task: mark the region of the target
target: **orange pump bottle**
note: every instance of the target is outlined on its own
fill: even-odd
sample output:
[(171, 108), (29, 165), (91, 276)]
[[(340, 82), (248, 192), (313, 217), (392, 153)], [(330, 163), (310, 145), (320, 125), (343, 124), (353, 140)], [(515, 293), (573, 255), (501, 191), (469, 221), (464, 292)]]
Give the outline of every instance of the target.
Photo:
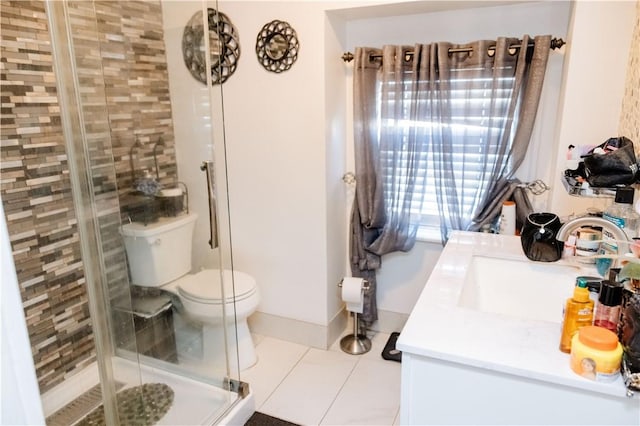
[(580, 278), (574, 290), (573, 296), (566, 301), (560, 344), (560, 350), (566, 353), (570, 353), (571, 349), (571, 340), (575, 333), (582, 327), (591, 325), (593, 320), (594, 303), (590, 298), (586, 280)]

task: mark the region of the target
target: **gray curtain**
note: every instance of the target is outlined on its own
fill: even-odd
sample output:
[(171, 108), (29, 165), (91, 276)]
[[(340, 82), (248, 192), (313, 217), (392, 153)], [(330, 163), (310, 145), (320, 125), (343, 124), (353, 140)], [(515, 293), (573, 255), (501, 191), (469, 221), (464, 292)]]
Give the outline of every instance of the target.
[[(382, 255), (397, 251), (408, 251), (414, 246), (420, 217), (410, 211), (421, 211), (426, 172), (424, 166), (427, 154), (427, 130), (406, 124), (424, 115), (425, 104), (414, 101), (425, 81), (417, 62), (403, 61), (407, 47), (387, 46), (382, 49), (356, 48), (354, 71), (354, 132), (356, 187), (351, 224), (351, 267), (353, 276), (365, 278), (369, 281), (370, 289), (365, 295), (364, 311), (361, 318), (366, 324), (377, 320), (376, 287), (376, 271), (380, 266)], [(379, 60), (370, 58), (374, 55), (383, 55), (382, 66)]]
[[(508, 189), (510, 180), (524, 159), (531, 135), (539, 102), (549, 52), (551, 36), (535, 36), (533, 51), (526, 49), (510, 50), (509, 45), (519, 44), (518, 39), (510, 38), (499, 38), (495, 41), (478, 41), (470, 44), (474, 50), (469, 53), (448, 54), (449, 49), (460, 47), (449, 43), (439, 43), (429, 46), (432, 74), (429, 93), (433, 96), (430, 120), (453, 125), (434, 127), (431, 147), (435, 170), (435, 184), (441, 221), (441, 238), (444, 243), (450, 230), (478, 230), (487, 221), (495, 217), (486, 218), (489, 205)], [(482, 138), (483, 148), (479, 153), (469, 153), (465, 151), (465, 140), (471, 131), (455, 132), (455, 125), (482, 130), (473, 136)], [(453, 173), (455, 169), (466, 169), (466, 163), (476, 162), (479, 155), (482, 168), (468, 167), (472, 172), (468, 177), (483, 182), (480, 186), (471, 190), (460, 181), (460, 174)], [(456, 106), (454, 92), (485, 93), (484, 100)], [(493, 56), (487, 54), (490, 44), (496, 46)], [(526, 45), (531, 40), (526, 34), (522, 39), (522, 45)], [(454, 167), (454, 161), (464, 163)], [(469, 155), (457, 156), (461, 151)], [(456, 108), (464, 108), (461, 113)]]
[[(413, 248), (423, 199), (423, 189), (427, 184), (435, 186), (441, 223), (441, 235), (444, 243), (450, 230), (479, 228), (492, 200), (504, 191), (511, 177), (524, 158), (536, 113), (550, 45), (550, 36), (535, 37), (535, 46), (532, 53), (527, 49), (509, 49), (510, 44), (520, 44), (517, 39), (501, 38), (496, 41), (480, 41), (463, 45), (474, 48), (470, 53), (449, 53), (450, 48), (462, 47), (448, 42), (411, 46), (386, 46), (382, 49), (356, 48), (354, 74), (354, 130), (356, 189), (351, 221), (350, 261), (353, 276), (366, 278), (372, 288), (365, 296), (363, 319), (368, 324), (377, 319), (376, 288), (376, 270), (380, 267), (382, 255), (396, 251), (407, 251)], [(465, 143), (467, 131), (453, 130), (460, 129), (481, 129), (485, 148), (475, 153), (474, 168), (467, 173)], [(460, 93), (476, 96), (480, 92), (488, 94), (484, 103), (460, 102)], [(434, 182), (426, 182), (426, 166), (428, 157), (434, 162)], [(464, 184), (464, 179), (480, 179), (484, 184), (470, 192)], [(496, 46), (493, 54), (488, 53), (490, 44)], [(524, 36), (521, 43), (527, 44), (530, 37)], [(413, 52), (412, 59), (406, 55), (409, 51)], [(382, 56), (382, 61), (371, 56)], [(478, 155), (482, 166), (478, 168)], [(463, 170), (462, 176), (455, 170)]]

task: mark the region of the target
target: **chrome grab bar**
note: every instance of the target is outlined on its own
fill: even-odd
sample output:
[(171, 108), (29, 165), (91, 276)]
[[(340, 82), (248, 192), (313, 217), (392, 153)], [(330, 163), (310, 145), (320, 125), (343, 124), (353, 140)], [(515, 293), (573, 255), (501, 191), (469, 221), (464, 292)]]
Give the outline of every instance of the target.
[(215, 196), (214, 187), (215, 178), (214, 177), (214, 168), (213, 161), (209, 160), (202, 162), (200, 169), (206, 172), (207, 186), (208, 190), (209, 210), (210, 237), (209, 244), (212, 249), (218, 247), (217, 224), (217, 201)]

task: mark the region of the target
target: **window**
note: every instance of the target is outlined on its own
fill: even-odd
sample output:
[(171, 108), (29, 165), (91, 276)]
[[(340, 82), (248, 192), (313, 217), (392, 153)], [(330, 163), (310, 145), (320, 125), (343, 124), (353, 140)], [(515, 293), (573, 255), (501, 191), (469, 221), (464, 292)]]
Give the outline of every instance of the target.
[[(424, 153), (419, 158), (419, 166), (424, 176), (424, 183), (415, 187), (415, 191), (421, 191), (425, 198), (417, 197), (411, 207), (411, 214), (420, 217), (419, 238), (440, 241), (440, 212), (438, 206), (438, 194), (436, 190), (438, 170), (442, 170), (442, 162), (450, 163), (452, 171), (448, 178), (440, 178), (445, 186), (457, 197), (462, 223), (469, 224), (474, 216), (490, 183), (494, 168), (511, 167), (508, 163), (512, 140), (511, 134), (506, 148), (499, 148), (504, 128), (511, 128), (511, 123), (506, 122), (507, 112), (510, 107), (514, 78), (468, 77), (469, 70), (459, 70), (451, 81), (447, 99), (442, 101), (424, 88), (427, 84), (418, 84), (419, 90), (413, 89), (409, 78), (397, 89), (397, 82), (377, 83), (378, 97), (386, 89), (388, 102), (385, 106), (379, 101), (379, 137), (400, 137), (405, 148), (415, 134)], [(412, 160), (404, 148), (400, 151), (383, 148), (385, 144), (381, 143), (381, 161), (386, 188), (391, 188), (394, 182), (406, 178), (406, 174), (399, 173), (393, 174), (391, 164), (399, 159), (407, 164)], [(447, 102), (447, 116), (442, 123), (431, 105), (437, 106), (439, 102)], [(450, 142), (442, 146), (438, 138), (432, 137), (442, 133), (450, 135)], [(392, 191), (385, 191), (385, 198), (389, 202)], [(443, 207), (445, 214), (450, 214), (445, 203)]]

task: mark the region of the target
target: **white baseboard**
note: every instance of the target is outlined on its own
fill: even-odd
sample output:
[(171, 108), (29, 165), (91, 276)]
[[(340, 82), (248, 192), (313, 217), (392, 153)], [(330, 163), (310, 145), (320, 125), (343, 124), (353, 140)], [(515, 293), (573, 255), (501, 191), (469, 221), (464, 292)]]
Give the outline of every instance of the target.
[(327, 349), (346, 327), (347, 319), (346, 315), (342, 312), (335, 316), (328, 327), (312, 323), (260, 312), (256, 312), (248, 318), (248, 324), (251, 332), (291, 342), (322, 349)]
[(344, 332), (348, 325), (349, 316), (346, 310), (342, 309), (335, 316), (330, 323), (328, 329), (327, 334), (328, 338), (327, 345), (326, 350), (337, 340), (344, 334)]
[[(247, 319), (251, 332), (291, 342), (322, 349), (328, 349), (343, 333), (348, 325), (348, 312), (343, 309), (333, 318), (328, 326), (320, 325), (260, 312), (256, 312)], [(375, 331), (386, 333), (401, 331), (408, 318), (408, 314), (404, 314), (379, 310), (378, 315), (379, 319), (369, 328)]]

